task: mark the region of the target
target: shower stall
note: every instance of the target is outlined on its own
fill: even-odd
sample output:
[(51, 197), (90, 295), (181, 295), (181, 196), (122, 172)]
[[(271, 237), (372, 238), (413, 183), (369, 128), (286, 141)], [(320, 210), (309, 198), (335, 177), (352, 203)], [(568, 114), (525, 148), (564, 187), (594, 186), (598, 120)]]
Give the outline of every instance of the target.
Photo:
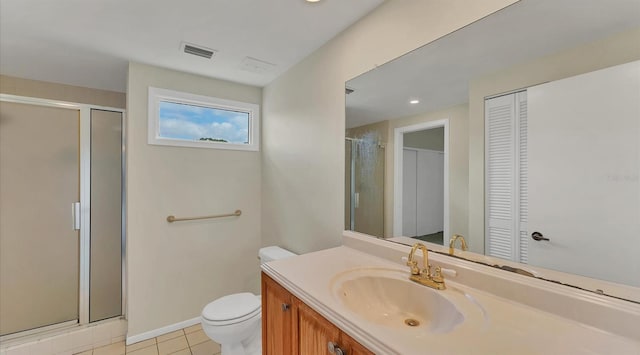
[(0, 340), (6, 340), (34, 333), (122, 316), (124, 312), (124, 128), (124, 110), (114, 108), (1, 94), (0, 99)]
[(350, 230), (384, 238), (384, 206), (385, 164), (385, 145), (380, 142), (376, 134), (368, 134), (359, 135), (355, 138), (345, 137), (345, 230)]

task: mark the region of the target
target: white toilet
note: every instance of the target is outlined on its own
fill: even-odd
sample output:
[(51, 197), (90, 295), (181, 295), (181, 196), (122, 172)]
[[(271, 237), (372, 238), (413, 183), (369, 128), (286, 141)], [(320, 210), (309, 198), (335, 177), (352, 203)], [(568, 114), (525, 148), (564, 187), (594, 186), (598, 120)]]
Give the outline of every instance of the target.
[[(224, 296), (210, 303), (203, 309), (201, 317), (202, 327), (207, 336), (221, 345), (222, 355), (257, 355), (262, 354), (261, 343), (261, 296), (246, 292)], [(287, 258), (297, 255), (289, 251), (276, 246), (269, 246), (259, 250), (260, 263)]]

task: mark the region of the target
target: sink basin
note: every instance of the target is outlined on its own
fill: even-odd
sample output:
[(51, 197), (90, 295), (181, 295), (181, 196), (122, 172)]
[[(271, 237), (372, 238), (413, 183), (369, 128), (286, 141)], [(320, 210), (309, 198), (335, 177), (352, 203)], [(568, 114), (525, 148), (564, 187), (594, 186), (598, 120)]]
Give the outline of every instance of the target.
[(408, 271), (378, 268), (366, 268), (346, 271), (335, 276), (331, 283), (332, 293), (347, 309), (368, 321), (385, 327), (411, 329), (412, 331), (434, 333), (448, 333), (464, 322), (465, 318), (455, 305), (444, 294), (449, 291), (438, 291), (408, 280), (409, 275)]

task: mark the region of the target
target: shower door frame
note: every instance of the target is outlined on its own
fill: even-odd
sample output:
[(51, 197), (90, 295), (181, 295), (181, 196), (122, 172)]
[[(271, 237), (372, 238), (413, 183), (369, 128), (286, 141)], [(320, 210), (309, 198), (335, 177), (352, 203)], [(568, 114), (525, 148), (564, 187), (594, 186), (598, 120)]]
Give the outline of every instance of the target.
[(80, 255), (79, 266), (79, 286), (78, 321), (67, 321), (5, 335), (0, 338), (4, 341), (10, 339), (53, 329), (89, 324), (89, 312), (90, 302), (89, 297), (90, 275), (91, 193), (91, 109), (118, 112), (122, 114), (121, 193), (121, 291), (121, 315), (107, 319), (126, 318), (126, 198), (126, 110), (120, 108), (24, 96), (0, 94), (0, 101), (14, 103), (78, 110), (80, 123), (79, 142), (80, 157), (79, 161), (80, 171), (79, 185), (80, 191), (80, 219), (79, 242)]

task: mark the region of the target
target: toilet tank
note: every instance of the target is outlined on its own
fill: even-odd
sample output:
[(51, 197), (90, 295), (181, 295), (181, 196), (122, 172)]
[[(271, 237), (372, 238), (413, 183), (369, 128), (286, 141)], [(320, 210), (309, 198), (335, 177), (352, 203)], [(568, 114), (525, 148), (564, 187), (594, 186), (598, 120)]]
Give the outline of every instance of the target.
[(298, 255), (287, 250), (277, 246), (269, 246), (260, 249), (259, 252), (260, 264), (265, 263), (270, 261), (283, 259)]

